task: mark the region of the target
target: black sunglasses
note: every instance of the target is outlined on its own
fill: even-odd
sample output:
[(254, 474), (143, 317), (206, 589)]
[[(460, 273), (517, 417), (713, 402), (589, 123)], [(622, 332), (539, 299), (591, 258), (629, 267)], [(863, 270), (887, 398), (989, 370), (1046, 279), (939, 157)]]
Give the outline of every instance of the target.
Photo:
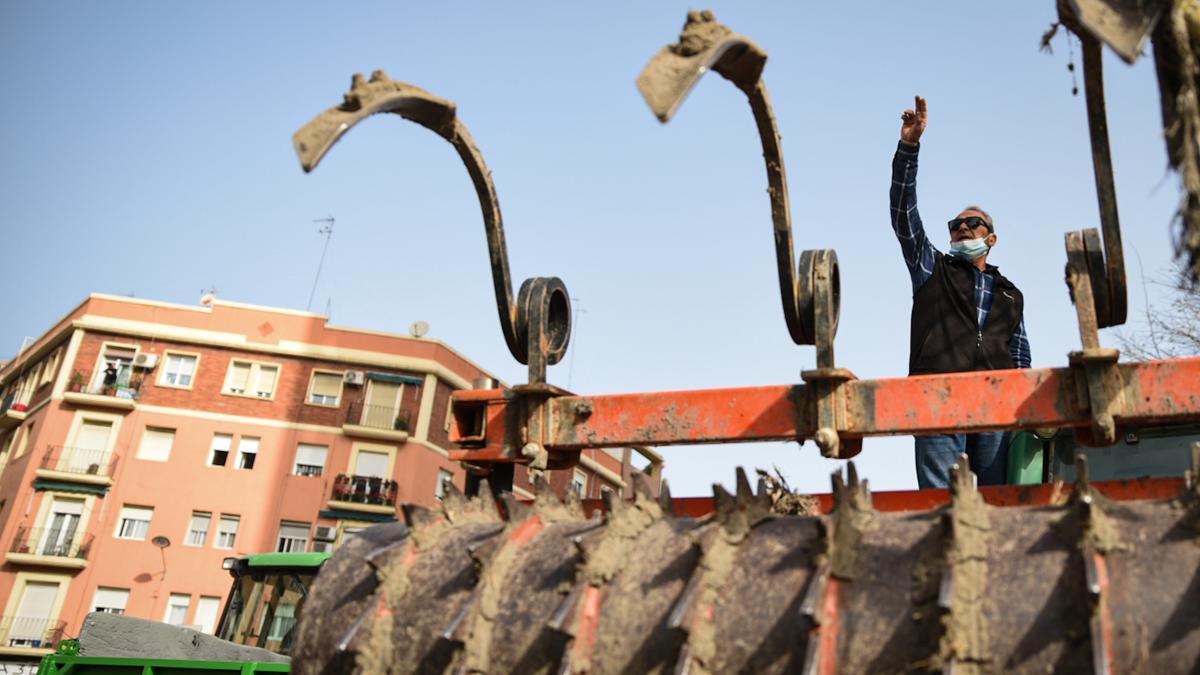
[(987, 227), (989, 233), (993, 230), (982, 217), (976, 216), (969, 216), (967, 217), (957, 218), (953, 219), (948, 222), (949, 229), (952, 233), (957, 230), (960, 224), (965, 223), (969, 229), (973, 230), (981, 226)]

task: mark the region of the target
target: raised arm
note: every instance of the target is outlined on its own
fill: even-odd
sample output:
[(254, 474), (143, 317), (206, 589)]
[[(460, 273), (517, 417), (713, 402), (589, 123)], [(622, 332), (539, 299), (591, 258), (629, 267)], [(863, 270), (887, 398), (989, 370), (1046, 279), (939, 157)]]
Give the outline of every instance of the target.
[(927, 238), (917, 209), (916, 190), (916, 179), (920, 138), (926, 127), (928, 118), (927, 105), (924, 97), (916, 96), (915, 109), (906, 109), (902, 115), (901, 139), (894, 157), (890, 195), (891, 220), (893, 229), (899, 241), (906, 265), (909, 270), (914, 293), (931, 277), (936, 250)]

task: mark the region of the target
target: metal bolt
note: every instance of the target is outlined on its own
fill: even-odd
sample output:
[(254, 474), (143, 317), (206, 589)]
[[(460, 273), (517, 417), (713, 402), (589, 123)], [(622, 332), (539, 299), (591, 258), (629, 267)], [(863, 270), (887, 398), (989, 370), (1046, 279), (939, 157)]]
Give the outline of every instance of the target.
[(816, 443), (824, 455), (831, 457), (835, 457), (839, 446), (839, 438), (836, 430), (828, 427), (822, 427), (817, 430), (814, 439)]
[(593, 403), (589, 400), (584, 399), (577, 402), (574, 407), (575, 414), (579, 417), (584, 417), (582, 418), (590, 417), (594, 412)]

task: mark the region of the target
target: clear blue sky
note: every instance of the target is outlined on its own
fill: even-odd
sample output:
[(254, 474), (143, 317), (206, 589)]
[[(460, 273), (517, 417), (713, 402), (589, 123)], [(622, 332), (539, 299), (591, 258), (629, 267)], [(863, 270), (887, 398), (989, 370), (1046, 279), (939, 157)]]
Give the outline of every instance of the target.
[[(348, 135), (312, 176), (301, 173), (289, 137), (314, 115), (339, 101), (354, 72), (378, 69), (454, 101), (493, 171), (503, 209), (515, 284), (531, 276), (561, 276), (577, 301), (574, 364), (552, 367), (549, 380), (584, 394), (790, 383), (815, 360), (812, 348), (792, 345), (780, 311), (764, 172), (754, 125), (743, 95), (714, 74), (701, 81), (670, 126), (659, 125), (641, 100), (633, 81), (653, 53), (676, 38), (689, 4), (635, 1), (603, 3), (8, 2), (0, 10), (0, 148), (0, 223), (6, 288), (0, 299), (0, 353), (12, 355), (25, 335), (37, 335), (92, 291), (193, 304), (212, 285), (224, 299), (304, 309), (323, 243), (312, 220), (332, 213), (338, 221), (313, 306), (338, 324), (401, 332), (419, 318), (432, 324), (431, 333), (512, 383), (525, 379), (499, 334), (478, 207), (468, 177), (448, 144), (428, 131), (393, 117), (372, 118)], [(836, 248), (841, 263), (843, 300), (837, 359), (863, 379), (904, 375), (911, 294), (908, 277), (888, 223), (887, 188), (901, 112), (918, 92), (929, 99), (931, 122), (921, 150), (920, 208), (937, 242), (945, 237), (941, 224), (969, 202), (984, 205), (995, 217), (1000, 241), (991, 259), (1024, 290), (1035, 367), (1063, 365), (1079, 338), (1063, 281), (1063, 232), (1098, 225), (1083, 97), (1072, 97), (1066, 41), (1059, 36), (1053, 56), (1038, 52), (1038, 38), (1054, 19), (1054, 2), (966, 3), (949, 1), (860, 5), (851, 13), (838, 3), (715, 3), (717, 19), (755, 40), (771, 54), (765, 73), (781, 128), (790, 183), (797, 248)], [(1130, 277), (1138, 280), (1138, 254), (1149, 273), (1169, 264), (1177, 181), (1166, 172), (1152, 59), (1129, 68), (1106, 52), (1109, 117)], [(676, 494), (706, 494), (713, 480), (732, 484), (733, 466), (780, 466), (796, 486), (825, 491), (835, 462), (820, 459), (813, 444), (668, 449), (668, 474)], [(877, 490), (914, 487), (911, 438), (870, 439), (858, 463)], [(1142, 293), (1133, 286), (1131, 318), (1143, 311)]]

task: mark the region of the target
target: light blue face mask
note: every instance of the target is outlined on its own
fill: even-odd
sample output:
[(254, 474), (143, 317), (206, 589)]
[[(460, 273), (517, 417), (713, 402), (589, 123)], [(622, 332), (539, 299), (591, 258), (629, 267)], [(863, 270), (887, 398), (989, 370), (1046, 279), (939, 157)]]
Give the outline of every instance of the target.
[(986, 254), (990, 249), (983, 238), (969, 239), (950, 243), (950, 254), (961, 258), (972, 260)]

